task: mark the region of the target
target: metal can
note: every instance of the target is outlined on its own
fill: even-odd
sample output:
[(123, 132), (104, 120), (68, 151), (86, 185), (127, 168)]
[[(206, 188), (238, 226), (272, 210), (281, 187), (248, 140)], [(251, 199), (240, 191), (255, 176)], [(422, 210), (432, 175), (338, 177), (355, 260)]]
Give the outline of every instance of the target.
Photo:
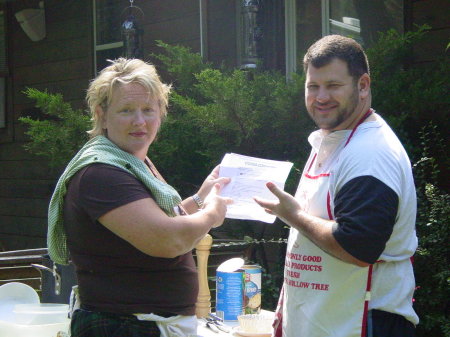
[(244, 273), (242, 270), (232, 272), (216, 271), (216, 314), (224, 320), (229, 321), (237, 321), (237, 317), (243, 313), (243, 306), (244, 302), (243, 298), (244, 282)]
[(244, 273), (244, 314), (255, 314), (260, 313), (261, 309), (261, 277), (262, 279), (261, 267), (257, 265), (245, 265), (240, 268)]

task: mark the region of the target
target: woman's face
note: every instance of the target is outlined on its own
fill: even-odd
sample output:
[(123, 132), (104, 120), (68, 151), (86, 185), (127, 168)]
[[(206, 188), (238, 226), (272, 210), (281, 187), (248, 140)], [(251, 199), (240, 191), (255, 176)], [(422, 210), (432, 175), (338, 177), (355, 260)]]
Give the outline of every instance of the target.
[(105, 112), (100, 106), (97, 109), (103, 128), (107, 130), (107, 137), (123, 150), (143, 160), (147, 154), (148, 148), (155, 138), (161, 123), (160, 109), (157, 101), (151, 98), (144, 87), (137, 83), (130, 83), (121, 85), (114, 89), (111, 103)]

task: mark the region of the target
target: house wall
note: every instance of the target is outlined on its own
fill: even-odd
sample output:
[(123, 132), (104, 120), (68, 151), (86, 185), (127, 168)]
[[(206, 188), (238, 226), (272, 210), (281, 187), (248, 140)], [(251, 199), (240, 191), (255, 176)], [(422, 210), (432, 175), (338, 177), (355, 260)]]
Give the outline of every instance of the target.
[(414, 25), (428, 24), (431, 28), (424, 39), (419, 46), (414, 49), (413, 57), (416, 64), (435, 60), (437, 56), (444, 55), (445, 52), (450, 40), (450, 15), (447, 14), (450, 12), (450, 2), (447, 0), (414, 0), (411, 5), (411, 27), (414, 31)]
[(189, 0), (183, 1), (183, 7), (178, 0), (166, 0), (164, 1), (142, 1), (136, 4), (145, 13), (142, 18), (144, 34), (144, 57), (147, 61), (152, 53), (159, 53), (162, 51), (156, 47), (156, 40), (161, 40), (166, 43), (171, 44), (178, 44), (186, 46), (190, 48), (195, 52), (199, 52), (200, 48), (200, 36), (199, 9), (198, 0)]
[(22, 93), (28, 86), (54, 93), (61, 93), (76, 109), (83, 105), (84, 90), (92, 73), (91, 28), (89, 24), (90, 6), (88, 0), (69, 1), (45, 0), (46, 38), (37, 42), (31, 41), (25, 34), (13, 14), (32, 2), (15, 1), (8, 4), (8, 54), (10, 74), (9, 100), (8, 106), (12, 119), (6, 121), (12, 129), (12, 139), (0, 142), (0, 249), (8, 250), (41, 247), (45, 247), (47, 206), (60, 170), (51, 170), (47, 167), (46, 162), (27, 153), (23, 147), (26, 141), (23, 125), (18, 121), (18, 117), (30, 115), (39, 118), (39, 112), (33, 108), (33, 103)]

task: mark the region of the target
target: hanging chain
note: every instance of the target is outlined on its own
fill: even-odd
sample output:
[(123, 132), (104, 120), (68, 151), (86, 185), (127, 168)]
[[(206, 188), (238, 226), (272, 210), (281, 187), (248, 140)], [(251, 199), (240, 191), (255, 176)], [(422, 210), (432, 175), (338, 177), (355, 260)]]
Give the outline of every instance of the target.
[(130, 4), (130, 7), (133, 7), (133, 4), (134, 0), (129, 0)]

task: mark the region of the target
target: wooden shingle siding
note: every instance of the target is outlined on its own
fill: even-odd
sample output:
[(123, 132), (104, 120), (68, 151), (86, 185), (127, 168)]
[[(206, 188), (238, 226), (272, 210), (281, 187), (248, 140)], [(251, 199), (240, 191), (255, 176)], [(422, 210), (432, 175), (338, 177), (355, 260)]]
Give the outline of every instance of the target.
[(13, 119), (7, 122), (13, 124), (13, 142), (0, 144), (0, 250), (13, 250), (46, 246), (46, 228), (48, 203), (61, 170), (50, 170), (44, 159), (36, 157), (26, 152), (23, 147), (28, 138), (24, 134), (26, 127), (18, 121), (18, 117), (27, 116), (35, 104), (22, 93), (28, 86), (53, 93), (61, 93), (68, 102), (73, 103), (74, 108), (83, 107), (86, 88), (93, 74), (92, 49), (92, 9), (90, 0), (79, 0), (75, 1), (45, 0), (46, 37), (42, 41), (33, 42), (25, 34), (13, 14), (24, 8), (25, 2), (15, 1), (8, 4), (9, 40), (10, 51), (8, 50), (10, 75), (13, 83), (10, 94)]
[[(14, 79), (15, 83), (19, 84), (19, 87), (24, 89), (26, 87), (48, 83), (48, 84), (59, 81), (63, 78), (64, 80), (73, 79), (82, 79), (89, 78), (91, 74), (90, 70), (86, 66), (86, 60), (81, 58), (74, 58), (76, 59), (71, 59), (52, 62), (41, 63), (39, 67), (34, 66), (34, 65), (17, 68), (14, 74)], [(82, 92), (81, 88), (76, 88), (77, 92)]]
[(426, 24), (432, 28), (427, 34), (425, 39), (421, 42), (420, 46), (414, 49), (414, 61), (417, 63), (433, 61), (437, 55), (444, 55), (446, 48), (450, 41), (450, 15), (448, 15), (450, 9), (449, 0), (419, 0), (412, 3), (412, 23), (418, 25)]

